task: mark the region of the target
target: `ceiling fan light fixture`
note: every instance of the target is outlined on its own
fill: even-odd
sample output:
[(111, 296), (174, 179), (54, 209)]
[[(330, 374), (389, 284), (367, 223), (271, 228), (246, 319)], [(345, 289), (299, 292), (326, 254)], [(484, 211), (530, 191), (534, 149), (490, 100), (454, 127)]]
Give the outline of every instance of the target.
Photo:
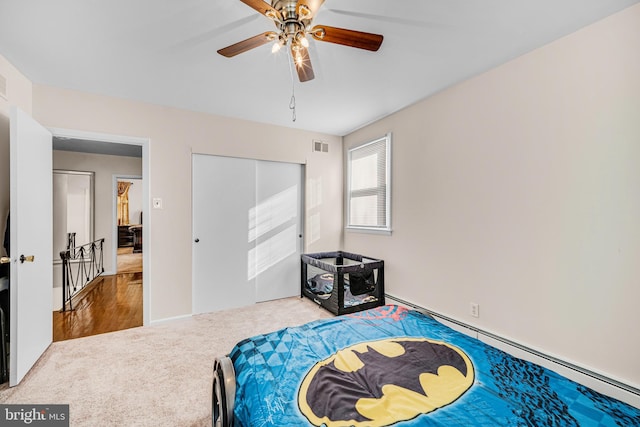
[(277, 53), (287, 42), (287, 36), (282, 33), (278, 34), (274, 33), (274, 38), (277, 37), (277, 41), (273, 44), (272, 49), (272, 53)]
[(309, 47), (309, 42), (304, 33), (305, 32), (298, 32), (295, 37), (297, 42), (304, 47), (307, 48)]
[(304, 61), (303, 55), (303, 51), (307, 50), (300, 44), (299, 40), (295, 39), (293, 40), (292, 41), (291, 48), (291, 52), (294, 62), (297, 67), (301, 67)]

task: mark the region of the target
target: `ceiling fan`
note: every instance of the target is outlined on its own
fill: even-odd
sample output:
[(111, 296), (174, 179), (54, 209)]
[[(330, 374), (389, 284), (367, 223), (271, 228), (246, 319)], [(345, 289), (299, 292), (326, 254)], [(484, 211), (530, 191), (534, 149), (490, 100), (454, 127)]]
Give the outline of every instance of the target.
[(314, 74), (309, 55), (307, 34), (317, 41), (333, 43), (377, 52), (383, 40), (383, 36), (375, 34), (321, 25), (311, 26), (312, 20), (325, 0), (271, 0), (271, 4), (261, 0), (239, 0), (273, 21), (278, 31), (268, 31), (218, 50), (219, 54), (229, 58), (270, 42), (274, 42), (272, 51), (275, 52), (288, 44), (294, 61), (300, 82), (304, 82), (314, 79)]

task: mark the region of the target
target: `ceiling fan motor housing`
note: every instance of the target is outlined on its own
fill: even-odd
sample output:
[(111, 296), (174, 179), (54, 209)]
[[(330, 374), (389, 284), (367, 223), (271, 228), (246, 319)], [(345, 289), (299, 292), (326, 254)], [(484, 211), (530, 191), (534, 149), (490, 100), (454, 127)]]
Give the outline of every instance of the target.
[(284, 21), (292, 19), (297, 19), (297, 1), (293, 0), (272, 0), (271, 6), (280, 12), (282, 16)]
[(298, 14), (298, 2), (295, 0), (272, 0), (272, 7), (281, 13), (282, 21), (275, 21), (276, 25), (282, 33), (283, 33), (288, 37), (295, 38), (296, 34), (304, 34), (306, 28), (310, 23), (311, 19), (303, 19), (303, 17)]

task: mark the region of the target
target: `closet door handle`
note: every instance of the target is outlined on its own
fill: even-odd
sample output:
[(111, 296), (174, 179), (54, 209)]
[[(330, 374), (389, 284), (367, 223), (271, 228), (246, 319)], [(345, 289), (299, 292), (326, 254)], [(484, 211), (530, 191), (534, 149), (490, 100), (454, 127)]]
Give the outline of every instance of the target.
[(197, 238), (193, 241), (196, 243), (198, 243), (200, 241), (199, 238)]

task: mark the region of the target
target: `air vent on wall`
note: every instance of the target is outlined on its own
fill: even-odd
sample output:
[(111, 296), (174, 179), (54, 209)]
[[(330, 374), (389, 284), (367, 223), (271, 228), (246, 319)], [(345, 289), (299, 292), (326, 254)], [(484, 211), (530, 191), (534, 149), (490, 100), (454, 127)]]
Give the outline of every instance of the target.
[(9, 99), (7, 97), (7, 78), (0, 74), (0, 97), (4, 98), (5, 100)]
[(314, 140), (313, 143), (313, 151), (316, 152), (323, 152), (327, 153), (329, 148), (328, 143), (318, 140)]

